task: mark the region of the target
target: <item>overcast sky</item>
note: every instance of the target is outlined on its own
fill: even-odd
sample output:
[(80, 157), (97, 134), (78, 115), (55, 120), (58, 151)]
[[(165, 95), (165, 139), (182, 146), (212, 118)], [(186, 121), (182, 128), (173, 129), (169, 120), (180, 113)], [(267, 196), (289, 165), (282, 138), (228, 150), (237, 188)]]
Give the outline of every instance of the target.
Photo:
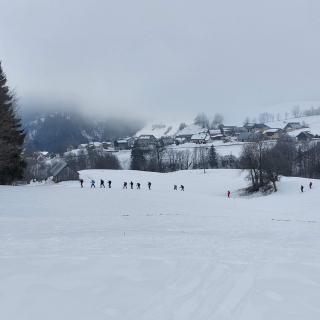
[(210, 115), (219, 112), (226, 114), (235, 111), (246, 115), (250, 109), (283, 102), (299, 100), (320, 100), (320, 0), (314, 0), (191, 0), (124, 0), (49, 0), (1, 0), (0, 39), (0, 59), (12, 87), (16, 87), (22, 108), (39, 107), (78, 107), (82, 109), (107, 113), (156, 115), (161, 111), (166, 114), (178, 112), (195, 114), (199, 111), (205, 111)]

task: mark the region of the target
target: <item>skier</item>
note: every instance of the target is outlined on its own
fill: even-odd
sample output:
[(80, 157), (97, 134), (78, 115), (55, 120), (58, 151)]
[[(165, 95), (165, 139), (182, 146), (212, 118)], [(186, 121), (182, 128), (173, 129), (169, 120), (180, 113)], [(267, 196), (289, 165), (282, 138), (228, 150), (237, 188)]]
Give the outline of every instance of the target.
[(137, 183), (136, 187), (137, 185), (137, 189), (140, 189), (140, 183)]
[(95, 189), (95, 181), (93, 179), (91, 182), (91, 188), (94, 187)]
[(127, 182), (124, 182), (123, 189), (127, 189)]
[(148, 187), (150, 191), (151, 189), (151, 184), (152, 183), (148, 182)]
[(310, 182), (309, 184), (310, 190), (312, 187), (312, 182)]
[(132, 181), (130, 182), (131, 188), (132, 190), (133, 188), (133, 182)]
[(104, 187), (105, 189), (104, 180), (101, 179), (100, 188)]
[(301, 184), (301, 191), (303, 194), (303, 190), (304, 188)]
[(111, 183), (112, 183), (109, 179), (108, 184), (109, 188), (111, 188)]
[(82, 188), (83, 188), (83, 184), (84, 180), (82, 179), (80, 179), (81, 187)]
[(227, 192), (228, 198), (230, 198), (230, 191)]
[(180, 188), (181, 188), (181, 191), (184, 191), (184, 186), (182, 184)]
[(177, 185), (174, 185), (174, 190), (177, 190)]

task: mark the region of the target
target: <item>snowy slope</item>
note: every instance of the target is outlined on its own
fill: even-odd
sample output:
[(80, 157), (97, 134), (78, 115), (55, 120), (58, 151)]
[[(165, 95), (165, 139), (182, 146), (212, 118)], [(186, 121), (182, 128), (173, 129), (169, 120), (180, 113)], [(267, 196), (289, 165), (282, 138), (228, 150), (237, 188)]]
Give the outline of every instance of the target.
[[(189, 125), (194, 122), (193, 121), (192, 119), (185, 119), (185, 116), (182, 115), (181, 117), (173, 119), (168, 119), (164, 121), (151, 121), (147, 122), (146, 126), (135, 134), (135, 136), (139, 136), (144, 134), (148, 134), (153, 135), (157, 138), (161, 138), (163, 136), (171, 136), (175, 135), (178, 131), (179, 127), (181, 123), (185, 123)], [(165, 127), (159, 128), (152, 128), (157, 125), (162, 125)], [(168, 132), (167, 132), (169, 127), (172, 127), (170, 131)]]
[(316, 134), (320, 135), (320, 115), (317, 115), (313, 116), (295, 118), (291, 118), (286, 120), (270, 122), (266, 122), (267, 125), (272, 128), (284, 128), (288, 122), (300, 122), (301, 125), (304, 121), (308, 126), (308, 129), (305, 128), (300, 130), (293, 131), (290, 135), (294, 135), (295, 136), (301, 132), (302, 131), (311, 131), (312, 134), (316, 135)]
[[(279, 192), (270, 196), (239, 198), (235, 190), (246, 186), (236, 170), (210, 170), (205, 174), (201, 171), (182, 171), (168, 174), (128, 171), (87, 170), (80, 173), (85, 182), (82, 190), (78, 182), (50, 183), (35, 187), (18, 187), (0, 186), (1, 199), (0, 206), (0, 301), (1, 319), (10, 320), (30, 319), (35, 320), (80, 320), (121, 319), (125, 320), (176, 319), (242, 319), (246, 320), (273, 319), (319, 319), (320, 277), (320, 249), (319, 182), (314, 180), (314, 189), (300, 193), (301, 182), (307, 187), (308, 180), (297, 178), (284, 178), (279, 184)], [(92, 178), (98, 182), (100, 178), (113, 180), (111, 189), (90, 189), (89, 182)], [(132, 181), (141, 183), (141, 190), (122, 190), (122, 183)], [(185, 192), (173, 191), (173, 184), (184, 184)], [(152, 191), (147, 190), (147, 181), (152, 182)], [(231, 192), (231, 200), (225, 196), (228, 188)]]

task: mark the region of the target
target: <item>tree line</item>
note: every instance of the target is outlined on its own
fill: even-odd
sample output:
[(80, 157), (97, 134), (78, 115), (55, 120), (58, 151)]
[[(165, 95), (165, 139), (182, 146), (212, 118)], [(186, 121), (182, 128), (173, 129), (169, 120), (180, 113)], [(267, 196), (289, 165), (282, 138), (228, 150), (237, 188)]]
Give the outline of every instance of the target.
[(243, 145), (238, 164), (240, 169), (248, 173), (245, 178), (249, 183), (248, 192), (255, 192), (261, 190), (267, 190), (271, 186), (276, 193), (277, 187), (276, 183), (279, 181), (281, 176), (311, 178), (316, 179), (320, 179), (320, 143), (308, 143), (297, 146), (295, 139), (286, 134), (282, 134), (275, 144), (267, 141), (258, 139), (252, 143)]

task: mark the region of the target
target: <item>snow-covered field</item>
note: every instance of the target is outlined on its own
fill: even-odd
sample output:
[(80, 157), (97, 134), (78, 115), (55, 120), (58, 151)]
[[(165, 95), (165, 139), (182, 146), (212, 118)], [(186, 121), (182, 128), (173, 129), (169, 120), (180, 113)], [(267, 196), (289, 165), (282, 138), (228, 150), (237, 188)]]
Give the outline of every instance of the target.
[[(80, 172), (85, 181), (82, 190), (77, 182), (66, 182), (56, 185), (49, 183), (38, 186), (14, 187), (0, 186), (0, 320), (39, 320), (156, 319), (192, 319), (295, 320), (320, 318), (320, 244), (319, 181), (313, 181), (313, 190), (308, 189), (309, 180), (298, 178), (283, 178), (278, 185), (280, 191), (269, 196), (239, 197), (235, 191), (247, 185), (236, 170), (187, 171), (165, 174), (129, 171), (88, 170)], [(141, 190), (122, 190), (123, 181), (141, 182)], [(99, 178), (112, 181), (112, 188), (99, 189)], [(173, 184), (185, 185), (185, 191), (173, 191)], [(97, 183), (97, 188), (91, 189), (88, 182), (93, 178)], [(152, 191), (147, 190), (148, 181), (152, 182)], [(305, 185), (305, 193), (300, 192), (300, 184)], [(226, 195), (228, 190), (232, 191), (230, 200)]]

